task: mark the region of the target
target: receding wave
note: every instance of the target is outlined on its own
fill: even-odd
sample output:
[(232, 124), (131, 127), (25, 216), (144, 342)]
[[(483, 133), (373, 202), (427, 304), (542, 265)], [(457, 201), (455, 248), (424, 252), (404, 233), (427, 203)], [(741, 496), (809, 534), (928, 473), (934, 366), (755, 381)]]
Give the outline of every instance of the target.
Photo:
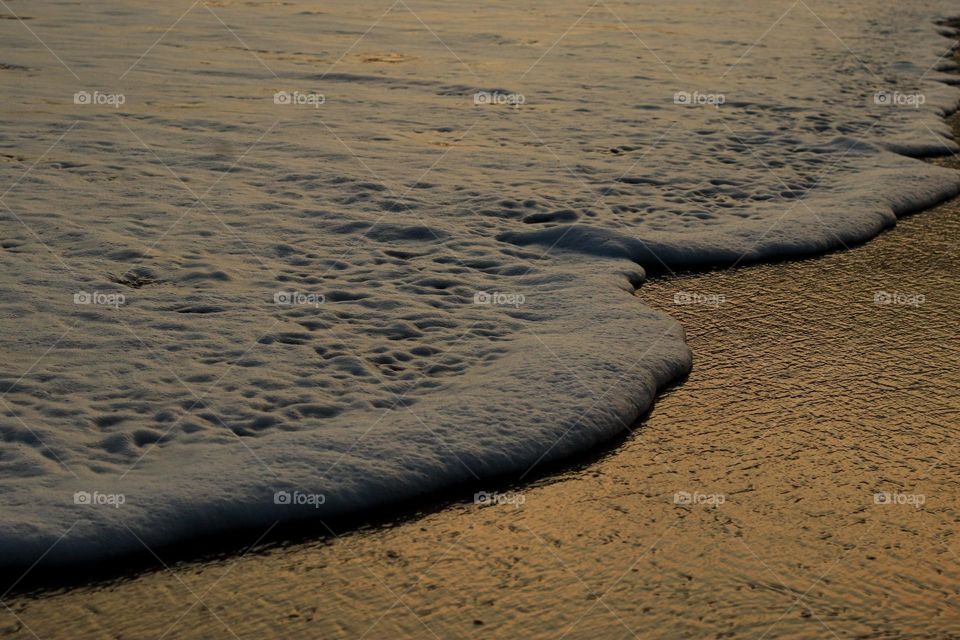
[(0, 372), (0, 565), (88, 561), (236, 528), (335, 515), (423, 495), (453, 484), (527, 470), (586, 449), (625, 429), (649, 408), (658, 390), (692, 366), (681, 326), (632, 295), (648, 273), (806, 255), (865, 241), (903, 216), (959, 193), (958, 175), (916, 158), (958, 150), (943, 120), (957, 105), (946, 1), (878, 6), (864, 0), (798, 3), (789, 9), (757, 0), (736, 4), (649, 1), (582, 6), (555, 2), (549, 8), (449, 6), (421, 15), (346, 2), (306, 15), (289, 6), (247, 4), (191, 10), (160, 40), (142, 25), (172, 23), (161, 5), (133, 10), (121, 2), (31, 7), (31, 25), (60, 56), (56, 59), (14, 20), (0, 21), (7, 41), (0, 168), (5, 186), (2, 297), (4, 363)]

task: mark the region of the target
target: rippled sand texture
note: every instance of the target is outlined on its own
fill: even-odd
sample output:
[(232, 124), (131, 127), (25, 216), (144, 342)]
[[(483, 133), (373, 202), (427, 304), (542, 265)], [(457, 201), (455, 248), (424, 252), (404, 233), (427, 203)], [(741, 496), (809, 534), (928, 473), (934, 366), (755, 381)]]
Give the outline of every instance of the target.
[[(649, 406), (656, 390), (691, 364), (679, 325), (630, 296), (645, 267), (745, 260), (821, 250), (873, 235), (900, 214), (957, 192), (957, 175), (887, 151), (888, 147), (917, 154), (956, 149), (940, 116), (955, 105), (957, 90), (944, 84), (950, 29), (934, 25), (955, 3), (798, 2), (599, 2), (587, 10), (579, 3), (332, 2), (328, 4), (103, 2), (9, 2), (0, 24), (2, 36), (0, 170), (4, 192), (1, 290), (3, 407), (0, 417), (0, 564), (91, 559), (235, 527), (358, 509), (575, 453), (621, 431)], [(275, 489), (325, 494), (323, 509), (274, 504)], [(922, 109), (874, 104), (877, 90), (924, 93)], [(74, 505), (76, 491), (125, 495), (121, 509)], [(473, 104), (477, 89), (524, 96), (519, 106)], [(478, 290), (525, 296), (522, 306), (473, 304)], [(674, 104), (675, 93), (724, 95), (723, 107)], [(325, 296), (325, 304), (275, 305), (277, 292)], [(74, 303), (80, 293), (125, 296), (122, 307)], [(276, 91), (306, 97), (307, 104), (275, 104)], [(76, 92), (98, 104), (74, 104)]]
[[(901, 222), (897, 229), (858, 249), (813, 260), (660, 280), (643, 285), (639, 297), (683, 322), (697, 362), (687, 382), (664, 395), (626, 443), (599, 461), (503, 495), (523, 498), (522, 507), (461, 504), (396, 526), (204, 564), (182, 566), (113, 585), (9, 602), (14, 613), (0, 613), (6, 632), (25, 638), (27, 624), (42, 638), (82, 638), (231, 637), (417, 638), (628, 638), (727, 637), (756, 638), (946, 638), (960, 635), (957, 521), (960, 516), (960, 472), (955, 434), (960, 414), (960, 348), (957, 343), (960, 206), (955, 202)], [(674, 504), (677, 492), (724, 496), (720, 506)], [(874, 304), (877, 292), (926, 297), (920, 306)], [(676, 293), (726, 296), (720, 306), (674, 304)], [(922, 499), (922, 506), (874, 503), (876, 491)]]

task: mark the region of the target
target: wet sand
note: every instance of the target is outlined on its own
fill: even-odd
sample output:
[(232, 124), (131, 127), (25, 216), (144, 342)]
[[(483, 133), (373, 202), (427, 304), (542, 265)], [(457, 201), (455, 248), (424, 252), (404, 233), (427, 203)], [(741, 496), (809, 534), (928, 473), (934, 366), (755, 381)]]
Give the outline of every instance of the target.
[[(960, 546), (955, 539), (960, 511), (960, 471), (955, 433), (960, 413), (960, 355), (957, 343), (960, 201), (911, 217), (865, 246), (819, 258), (666, 278), (645, 283), (636, 295), (682, 322), (697, 362), (688, 380), (666, 392), (623, 444), (595, 461), (513, 488), (498, 487), (501, 505), (475, 505), (470, 498), (430, 514), (312, 542), (281, 545), (216, 560), (182, 563), (131, 578), (98, 585), (7, 599), (0, 616), (3, 637), (76, 638), (194, 638), (245, 637), (364, 638), (433, 637), (617, 638), (732, 637), (771, 638), (853, 637), (960, 637)], [(878, 291), (890, 294), (891, 304), (875, 304)], [(877, 503), (877, 491), (893, 504)]]

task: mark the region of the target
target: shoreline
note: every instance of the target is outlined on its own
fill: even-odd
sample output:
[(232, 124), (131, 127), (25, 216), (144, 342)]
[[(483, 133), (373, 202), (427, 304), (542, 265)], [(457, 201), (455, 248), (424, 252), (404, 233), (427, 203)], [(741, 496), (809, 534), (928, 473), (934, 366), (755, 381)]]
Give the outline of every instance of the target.
[[(635, 243), (614, 247), (615, 251), (622, 252), (622, 257), (628, 257), (636, 261), (639, 259), (637, 254), (648, 250), (642, 241), (639, 245)], [(655, 390), (649, 390), (645, 388), (637, 391), (638, 398), (630, 398), (621, 402), (625, 406), (632, 406), (635, 410), (637, 406), (642, 406), (649, 398), (640, 391), (649, 391), (648, 395), (652, 398), (654, 395), (658, 395), (662, 393), (664, 389), (662, 387)], [(216, 524), (210, 525), (208, 521), (202, 519), (205, 515), (200, 517), (200, 521), (204, 523), (210, 531), (210, 539), (217, 540), (222, 542), (224, 534), (221, 531), (224, 526)], [(558, 234), (566, 235), (567, 228), (562, 227), (554, 227), (555, 230), (547, 234), (541, 234), (534, 239), (533, 243), (544, 241), (551, 241), (556, 238)], [(605, 431), (583, 435), (582, 441), (587, 441), (592, 442), (603, 439), (610, 434), (609, 432), (612, 427), (608, 425)], [(863, 232), (866, 235), (881, 232), (884, 228), (884, 215), (880, 213), (875, 227)], [(594, 238), (588, 243), (594, 245), (603, 244), (606, 250), (617, 242), (611, 242), (609, 238)], [(421, 496), (413, 499), (415, 503), (434, 500), (434, 493), (429, 491), (429, 486)], [(383, 509), (382, 503), (391, 501), (389, 496), (385, 498), (374, 500), (372, 504), (365, 507), (368, 509)], [(678, 364), (674, 361), (673, 366), (670, 370), (673, 376), (680, 375), (681, 371), (684, 367), (683, 363)], [(564, 452), (558, 450), (553, 457), (559, 456), (560, 454), (568, 451), (579, 449), (579, 443), (565, 444), (566, 448)], [(158, 550), (162, 550), (165, 553), (177, 547), (165, 545), (154, 545)], [(506, 465), (509, 461), (498, 460), (491, 463), (490, 467), (495, 468), (499, 465)], [(92, 556), (88, 556), (83, 559), (88, 563), (98, 562), (100, 558), (95, 558)], [(231, 528), (228, 535), (233, 536), (243, 535), (241, 533), (234, 533), (241, 530), (237, 528)], [(109, 556), (108, 560), (112, 562), (127, 556), (116, 555), (114, 556)], [(523, 238), (514, 238), (520, 240), (521, 244), (526, 243), (530, 240), (530, 235)], [(609, 416), (605, 415), (597, 417), (597, 421), (607, 420), (609, 423)], [(150, 556), (148, 552), (144, 551), (141, 556), (149, 562)], [(169, 535), (172, 537), (183, 537), (183, 533), (174, 532)], [(410, 508), (404, 505), (408, 503), (403, 502), (400, 507), (401, 511)], [(407, 489), (405, 494), (416, 493), (418, 491)], [(831, 251), (840, 248), (835, 246), (833, 249), (825, 248), (824, 251)], [(303, 527), (303, 524), (293, 524), (293, 528)], [(187, 544), (185, 548), (189, 548), (195, 544), (191, 542)], [(453, 493), (458, 493), (463, 490), (452, 489)], [(803, 255), (822, 255), (822, 253), (815, 253)], [(432, 484), (442, 484), (442, 481), (438, 480)], [(865, 243), (869, 239), (865, 237), (861, 240)], [(624, 407), (618, 407), (613, 409), (614, 412)], [(234, 515), (236, 510), (234, 506), (234, 511), (227, 512)], [(24, 561), (25, 568), (30, 561)], [(477, 486), (471, 483), (465, 486)], [(237, 549), (242, 548), (242, 544), (236, 547)], [(315, 529), (317, 525), (309, 525)], [(38, 573), (33, 575), (39, 576), (43, 574)], [(842, 238), (839, 244), (844, 244)], [(464, 486), (454, 483), (454, 486)], [(889, 224), (890, 220), (886, 220), (886, 224)], [(836, 243), (826, 239), (825, 242), (831, 242)], [(482, 483), (488, 483), (485, 479)], [(363, 521), (364, 516), (359, 520)], [(825, 233), (823, 237), (828, 237)], [(647, 406), (647, 411), (651, 408)], [(562, 462), (558, 465), (563, 466)], [(923, 203), (928, 205), (931, 203)], [(546, 453), (550, 453), (549, 449)], [(638, 384), (638, 387), (643, 386)], [(252, 527), (256, 525), (249, 525)]]
[[(262, 527), (252, 526), (233, 529), (223, 533), (212, 533), (157, 547), (156, 551), (172, 562), (196, 564), (256, 551), (267, 551), (276, 545), (301, 544), (382, 527), (414, 522), (424, 517), (463, 503), (477, 490), (513, 491), (580, 470), (617, 453), (622, 444), (632, 437), (635, 426), (631, 426), (594, 446), (569, 456), (536, 464), (522, 474), (518, 472), (445, 486), (439, 490), (378, 506), (315, 520), (278, 521), (264, 536)], [(113, 583), (117, 580), (132, 579), (163, 568), (157, 566), (154, 551), (144, 551), (111, 557), (109, 567), (95, 560), (29, 568), (26, 575), (0, 586), (14, 596), (39, 597), (65, 589)], [(897, 222), (865, 240), (815, 253), (758, 261), (745, 261), (734, 267), (715, 266), (649, 274), (632, 292), (639, 298), (644, 286), (718, 272), (734, 273), (740, 271), (818, 259), (869, 245), (871, 241), (897, 230), (900, 221), (952, 203), (960, 204), (959, 194), (926, 207), (898, 215)], [(656, 408), (657, 400), (684, 383), (690, 374), (688, 370), (657, 389), (654, 401), (632, 425), (641, 425)], [(960, 154), (945, 154), (928, 158), (929, 162), (960, 171)], [(960, 107), (945, 118), (960, 139)], [(13, 569), (26, 570), (29, 565), (10, 565)], [(960, 61), (960, 42), (953, 56)]]
[[(478, 506), (463, 500), (395, 522), (305, 542), (288, 541), (244, 554), (174, 564), (161, 554), (172, 567), (92, 586), (18, 596), (7, 603), (43, 637), (69, 620), (74, 637), (97, 638), (110, 631), (132, 637), (155, 637), (183, 613), (176, 637), (215, 636), (226, 624), (246, 635), (284, 627), (295, 634), (322, 632), (324, 637), (355, 637), (373, 628), (375, 638), (425, 632), (422, 622), (445, 638), (478, 626), (507, 633), (526, 627), (528, 638), (626, 633), (625, 625), (643, 637), (724, 632), (734, 636), (809, 637), (830, 628), (840, 633), (943, 637), (960, 629), (960, 609), (950, 604), (958, 577), (948, 564), (951, 529), (960, 507), (953, 489), (960, 481), (940, 433), (950, 433), (950, 417), (960, 410), (953, 398), (927, 393), (927, 385), (951, 388), (956, 354), (937, 352), (933, 335), (948, 333), (959, 291), (955, 279), (956, 255), (948, 240), (960, 224), (960, 199), (956, 199), (860, 247), (815, 259), (650, 281), (645, 298), (684, 316), (701, 363), (686, 384), (669, 389), (628, 439), (593, 460), (515, 487), (487, 486), (487, 490), (525, 495), (524, 505)], [(872, 296), (877, 286), (928, 294), (926, 306), (877, 307)], [(730, 307), (671, 306), (676, 289), (727, 294)], [(922, 508), (875, 505), (877, 490), (925, 495)], [(677, 491), (725, 494), (718, 507), (674, 504)], [(836, 379), (822, 379), (834, 360), (848, 364)], [(940, 238), (937, 254), (919, 255), (930, 238)], [(186, 610), (193, 601), (186, 584), (205, 605)], [(850, 315), (871, 319), (867, 324), (848, 321)], [(352, 606), (340, 608), (340, 599), (355, 597)]]

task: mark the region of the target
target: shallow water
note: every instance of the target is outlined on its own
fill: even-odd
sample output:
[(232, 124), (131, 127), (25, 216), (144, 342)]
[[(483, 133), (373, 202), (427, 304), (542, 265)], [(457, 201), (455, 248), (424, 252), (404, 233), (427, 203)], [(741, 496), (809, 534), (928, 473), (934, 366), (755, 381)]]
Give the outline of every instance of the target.
[[(513, 490), (502, 489), (505, 503), (488, 507), (463, 502), (412, 521), (200, 564), (187, 564), (111, 584), (10, 601), (0, 618), (6, 636), (51, 638), (264, 637), (382, 638), (412, 637), (649, 638), (702, 637), (801, 638), (819, 637), (940, 638), (960, 636), (960, 548), (955, 537), (960, 510), (960, 475), (955, 434), (960, 417), (960, 347), (958, 341), (960, 203), (953, 202), (912, 218), (865, 246), (815, 259), (670, 278), (643, 284), (637, 295), (682, 321), (697, 362), (688, 380), (668, 391), (622, 445), (599, 460)], [(674, 501), (678, 492), (715, 496), (684, 505)], [(894, 304), (875, 304), (877, 292), (889, 292)], [(876, 492), (890, 493), (894, 504), (876, 504)], [(682, 299), (722, 303), (675, 304)]]
[[(529, 468), (534, 461), (574, 455), (620, 432), (646, 410), (658, 389), (690, 367), (679, 324), (631, 296), (643, 268), (736, 262), (816, 251), (871, 237), (901, 214), (958, 192), (960, 177), (890, 151), (920, 154), (956, 149), (940, 116), (957, 104), (947, 28), (935, 23), (956, 7), (948, 0), (879, 4), (870, 0), (621, 2), (461, 3), (435, 2), (208, 2), (185, 4), (122, 0), (79, 2), (6, 2), (2, 16), (0, 182), (4, 183), (0, 261), (0, 387), (0, 565), (89, 561), (208, 534), (314, 516), (313, 505), (277, 503), (275, 491), (324, 496), (323, 516), (387, 504), (456, 483)], [(120, 509), (76, 502), (85, 495), (124, 497)], [(877, 102), (883, 91), (924, 99), (923, 104)], [(522, 104), (488, 104), (490, 95), (523, 97)], [(493, 291), (507, 304), (478, 304)]]

